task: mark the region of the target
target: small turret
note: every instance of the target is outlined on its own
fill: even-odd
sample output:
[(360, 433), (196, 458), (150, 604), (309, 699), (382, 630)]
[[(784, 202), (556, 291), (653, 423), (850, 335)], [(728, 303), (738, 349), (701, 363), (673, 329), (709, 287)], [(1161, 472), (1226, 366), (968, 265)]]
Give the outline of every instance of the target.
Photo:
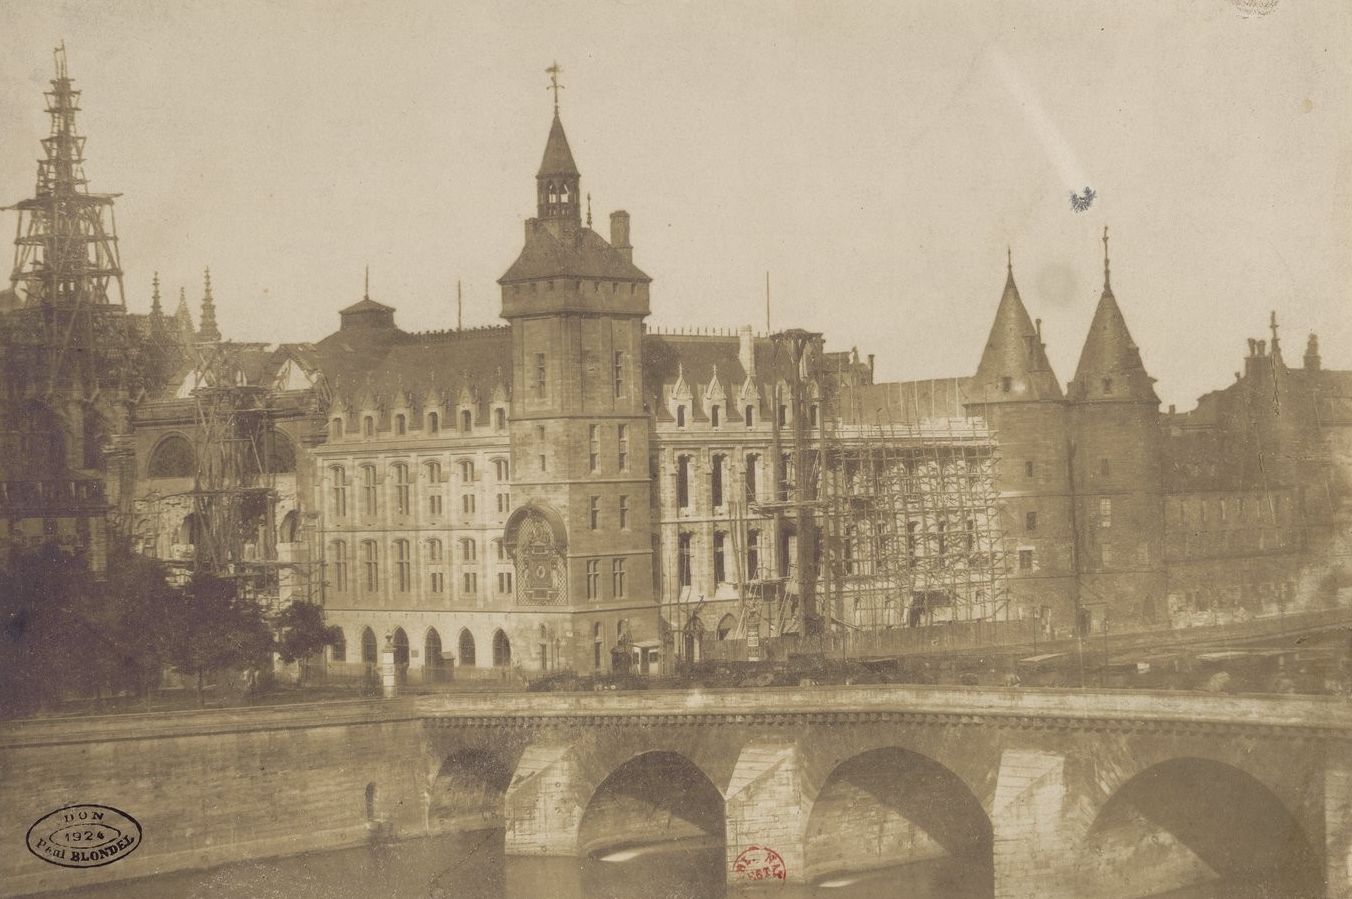
[(181, 334), (191, 342), (195, 338), (195, 329), (189, 307), (186, 301), (186, 291), (181, 286), (179, 300), (175, 314), (175, 320)]
[(1322, 362), (1319, 349), (1318, 336), (1312, 332), (1308, 337), (1307, 346), (1304, 355), (1304, 368), (1308, 371), (1320, 371), (1322, 366)]
[(204, 293), (202, 301), (201, 323), (198, 333), (198, 340), (202, 342), (219, 342), (222, 337), (217, 325), (209, 268), (204, 271)]

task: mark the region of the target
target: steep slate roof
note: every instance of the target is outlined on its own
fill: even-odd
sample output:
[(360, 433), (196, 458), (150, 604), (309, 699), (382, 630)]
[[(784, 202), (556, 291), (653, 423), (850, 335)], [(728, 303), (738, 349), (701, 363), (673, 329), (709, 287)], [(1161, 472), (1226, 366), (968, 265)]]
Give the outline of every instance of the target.
[(965, 417), (972, 380), (967, 378), (944, 378), (899, 382), (887, 382), (847, 388), (841, 391), (839, 407), (842, 420), (850, 423), (892, 425), (917, 425), (927, 420), (939, 420)]
[[(1160, 403), (1153, 387), (1153, 380), (1145, 370), (1139, 351), (1130, 334), (1123, 315), (1109, 284), (1106, 282), (1082, 350), (1072, 388), (1075, 400), (1106, 401), (1128, 401)], [(1103, 386), (1105, 380), (1111, 381), (1112, 391), (1105, 394)]]
[(559, 116), (556, 109), (541, 165), (538, 173), (539, 177), (554, 175), (578, 176), (580, 173), (575, 163)]
[(548, 227), (538, 224), (529, 230), (523, 249), (517, 259), (499, 280), (500, 284), (541, 279), (562, 278), (651, 282), (650, 278), (591, 228), (579, 228), (571, 235), (556, 236)]
[[(973, 402), (1060, 400), (1063, 395), (1036, 329), (1020, 297), (1010, 266), (1006, 284), (971, 390)], [(1011, 392), (1001, 391), (1001, 380), (1007, 376), (1013, 380)]]
[(373, 311), (386, 312), (395, 312), (394, 308), (365, 297), (365, 298), (339, 311), (340, 315), (347, 314)]

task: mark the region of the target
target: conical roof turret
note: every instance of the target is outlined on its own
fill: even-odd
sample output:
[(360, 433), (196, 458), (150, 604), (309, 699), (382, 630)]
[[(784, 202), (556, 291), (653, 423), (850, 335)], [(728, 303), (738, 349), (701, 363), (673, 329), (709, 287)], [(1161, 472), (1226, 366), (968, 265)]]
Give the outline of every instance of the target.
[(1020, 297), (1013, 273), (1011, 256), (1007, 269), (1007, 280), (975, 379), (974, 390), (979, 402), (1004, 402), (1060, 400), (1063, 396), (1059, 383), (1047, 357), (1040, 335)]
[(575, 162), (557, 109), (556, 108), (540, 168), (536, 177), (561, 176), (579, 176), (580, 174)]
[(1154, 379), (1149, 376), (1111, 288), (1107, 244), (1107, 231), (1105, 227), (1104, 286), (1079, 361), (1072, 386), (1072, 399), (1076, 401), (1139, 402), (1160, 403), (1153, 387)]

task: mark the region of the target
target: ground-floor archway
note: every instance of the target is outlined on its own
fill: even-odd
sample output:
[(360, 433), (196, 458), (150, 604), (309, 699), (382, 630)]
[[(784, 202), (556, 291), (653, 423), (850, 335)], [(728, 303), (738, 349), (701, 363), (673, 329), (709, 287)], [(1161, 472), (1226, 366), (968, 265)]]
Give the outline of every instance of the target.
[(867, 870), (887, 879), (899, 893), (953, 897), (991, 897), (994, 889), (992, 825), (982, 805), (963, 780), (946, 767), (924, 755), (896, 747), (883, 747), (859, 754), (840, 763), (827, 777), (813, 802), (805, 830), (804, 859), (807, 879), (836, 884)]
[(513, 761), (507, 756), (480, 749), (463, 749), (446, 757), (431, 785), (428, 814), (430, 827), (442, 830), (500, 826), (503, 819), (504, 797), (513, 773)]

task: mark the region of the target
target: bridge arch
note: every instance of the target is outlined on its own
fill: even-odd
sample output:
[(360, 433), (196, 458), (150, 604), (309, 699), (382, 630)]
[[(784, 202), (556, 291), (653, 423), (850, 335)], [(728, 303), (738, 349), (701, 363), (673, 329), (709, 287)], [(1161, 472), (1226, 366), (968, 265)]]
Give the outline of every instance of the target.
[(475, 829), (500, 826), (503, 822), (505, 794), (514, 774), (515, 760), (503, 753), (480, 747), (461, 747), (444, 758), (430, 785), (428, 815), (430, 826), (435, 830)]
[(1240, 767), (1213, 758), (1186, 755), (1155, 763), (1125, 780), (1101, 807), (1086, 835), (1080, 853), (1083, 875), (1093, 880), (1081, 886), (1101, 897), (1152, 895), (1215, 880), (1256, 891), (1253, 895), (1280, 895), (1299, 899), (1324, 895), (1322, 853), (1314, 847), (1296, 815), (1266, 781)]
[(683, 754), (667, 750), (650, 750), (633, 755), (609, 773), (593, 791), (582, 812), (578, 827), (577, 847), (580, 855), (593, 856), (610, 849), (678, 840), (697, 840), (721, 847), (724, 840), (725, 827), (723, 794), (706, 773)]
[(894, 868), (887, 876), (901, 887), (927, 883), (944, 895), (993, 896), (993, 828), (985, 807), (962, 776), (927, 755), (897, 746), (881, 746), (844, 758), (826, 776), (806, 816), (803, 839), (805, 875), (808, 880), (830, 880), (836, 872)]

